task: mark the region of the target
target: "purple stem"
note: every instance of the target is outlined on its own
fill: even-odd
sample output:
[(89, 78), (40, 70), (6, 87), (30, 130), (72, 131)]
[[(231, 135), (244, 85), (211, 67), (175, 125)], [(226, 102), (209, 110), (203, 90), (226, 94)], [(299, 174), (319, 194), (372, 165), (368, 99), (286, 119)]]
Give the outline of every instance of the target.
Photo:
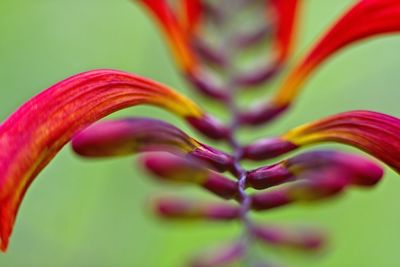
[[(240, 201), (240, 219), (244, 227), (242, 238), (244, 253), (245, 266), (252, 266), (251, 262), (253, 261), (249, 255), (249, 249), (253, 236), (253, 225), (248, 214), (251, 208), (251, 197), (246, 193), (247, 176), (247, 172), (241, 165), (241, 161), (244, 150), (240, 144), (236, 137), (237, 131), (241, 127), (240, 112), (239, 108), (236, 102), (236, 95), (240, 88), (240, 84), (238, 84), (236, 74), (235, 57), (237, 53), (238, 46), (235, 45), (235, 41), (237, 37), (234, 32), (230, 33), (229, 29), (221, 29), (225, 34), (222, 44), (224, 53), (223, 57), (227, 60), (224, 69), (227, 77), (226, 86), (228, 94), (225, 102), (225, 106), (232, 116), (231, 117), (230, 124), (228, 128), (228, 135), (227, 140), (232, 149), (233, 167), (234, 168), (233, 172), (238, 180), (238, 189)], [(222, 9), (225, 11), (232, 10), (235, 1), (224, 1), (223, 4), (228, 4), (227, 8)], [(222, 21), (227, 22), (229, 28), (229, 18), (232, 14), (228, 12), (225, 13)], [(239, 6), (241, 1), (237, 0)], [(226, 26), (224, 22), (221, 26)]]

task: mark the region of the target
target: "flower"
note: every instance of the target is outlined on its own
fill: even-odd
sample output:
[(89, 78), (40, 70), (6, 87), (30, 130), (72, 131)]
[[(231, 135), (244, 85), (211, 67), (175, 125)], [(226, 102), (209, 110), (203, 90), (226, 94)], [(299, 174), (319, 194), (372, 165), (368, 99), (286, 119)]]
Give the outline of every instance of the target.
[[(128, 107), (143, 104), (147, 104), (161, 107), (184, 119), (199, 129), (206, 128), (210, 121), (206, 114), (194, 102), (165, 86), (147, 79), (128, 73), (112, 70), (96, 70), (76, 75), (56, 84), (28, 101), (0, 125), (0, 230), (1, 250), (6, 250), (8, 242), (19, 206), (29, 186), (38, 174), (67, 142), (71, 139), (73, 135), (92, 123), (113, 112)], [(212, 134), (216, 134), (215, 129), (211, 129)]]
[(338, 52), (357, 42), (374, 36), (391, 33), (399, 32), (400, 30), (400, 2), (396, 0), (360, 0), (337, 20), (329, 30), (325, 32), (319, 40), (315, 44), (291, 70), (284, 79), (282, 84), (270, 99), (266, 102), (248, 111), (244, 112), (241, 116), (241, 120), (243, 124), (257, 125), (274, 119), (288, 109), (301, 91), (305, 83), (320, 66)]
[(351, 111), (342, 113), (300, 126), (284, 134), (277, 138), (271, 138), (261, 139), (249, 145), (245, 149), (244, 158), (255, 159), (264, 159), (283, 154), (303, 146), (324, 142), (335, 142), (350, 145), (366, 152), (379, 159), (394, 169), (395, 171), (400, 172), (400, 134), (400, 119), (381, 113), (369, 111)]
[(272, 105), (279, 106), (285, 106), (291, 103), (301, 90), (304, 83), (315, 71), (318, 67), (332, 56), (343, 49), (356, 42), (378, 35), (397, 32), (400, 32), (400, 2), (396, 0), (360, 0), (341, 17), (316, 43), (297, 65), (293, 69), (284, 81), (282, 86), (281, 86), (272, 100)]
[[(254, 222), (250, 216), (250, 211), (263, 211), (300, 203), (316, 203), (337, 196), (352, 187), (369, 188), (374, 186), (382, 179), (384, 172), (381, 166), (368, 158), (353, 154), (330, 150), (302, 152), (252, 170), (247, 170), (241, 161), (271, 159), (307, 146), (327, 142), (346, 144), (362, 150), (385, 163), (400, 174), (400, 119), (376, 112), (359, 110), (341, 113), (306, 124), (274, 137), (267, 137), (243, 146), (236, 135), (243, 125), (252, 126), (264, 124), (289, 108), (309, 77), (331, 56), (353, 43), (376, 35), (400, 31), (400, 0), (360, 0), (346, 12), (294, 67), (268, 103), (242, 113), (238, 99), (241, 90), (258, 86), (275, 77), (289, 60), (295, 43), (297, 20), (301, 2), (297, 0), (237, 1), (227, 0), (212, 4), (201, 0), (176, 0), (173, 5), (169, 0), (138, 0), (157, 21), (168, 42), (179, 69), (193, 86), (213, 99), (217, 99), (230, 116), (226, 127), (192, 101), (166, 86), (136, 75), (114, 70), (95, 70), (73, 76), (51, 87), (28, 101), (0, 125), (0, 249), (6, 250), (20, 204), (31, 183), (64, 145), (71, 141), (74, 152), (85, 158), (100, 158), (132, 155), (144, 152), (153, 152), (142, 157), (141, 163), (156, 180), (176, 185), (194, 185), (210, 192), (226, 202), (207, 202), (173, 196), (155, 198), (152, 205), (156, 213), (165, 219), (224, 221), (238, 220), (244, 228), (240, 238), (192, 260), (192, 266), (215, 266), (249, 259), (249, 248), (255, 242), (276, 246), (310, 250), (319, 248), (324, 237), (315, 231), (290, 230)], [(142, 104), (158, 106), (176, 115), (205, 136), (218, 140), (224, 140), (232, 152), (228, 153), (206, 144), (167, 122), (146, 118), (128, 118), (96, 123), (102, 118), (121, 109)], [(265, 53), (253, 55), (252, 49), (264, 42), (270, 42), (270, 61)], [(272, 263), (250, 257), (252, 261), (245, 265), (268, 266)], [(253, 15), (242, 11), (246, 8), (254, 11)], [(266, 60), (258, 67), (258, 59)], [(235, 26), (232, 21), (244, 22)], [(225, 200), (236, 201), (231, 204)]]

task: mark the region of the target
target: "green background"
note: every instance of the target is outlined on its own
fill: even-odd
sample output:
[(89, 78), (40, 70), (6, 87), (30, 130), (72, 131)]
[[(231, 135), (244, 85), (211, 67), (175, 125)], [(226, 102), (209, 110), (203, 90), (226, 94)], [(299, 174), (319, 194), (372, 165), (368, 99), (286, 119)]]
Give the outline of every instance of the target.
[[(236, 223), (215, 224), (211, 223), (166, 223), (154, 217), (146, 206), (150, 195), (164, 191), (193, 194), (205, 199), (206, 194), (195, 190), (159, 185), (147, 177), (135, 164), (132, 158), (97, 161), (83, 160), (74, 156), (68, 145), (39, 176), (30, 189), (22, 205), (8, 252), (0, 256), (0, 267), (124, 266), (163, 267), (181, 266), (193, 252), (232, 238), (239, 234), (240, 228)], [(134, 72), (167, 84), (196, 99), (213, 112), (214, 105), (189, 91), (177, 72), (163, 41), (154, 25), (141, 9), (126, 0), (94, 0), (78, 1), (42, 0), (1, 0), (0, 6), (0, 120), (4, 119), (27, 99), (56, 82), (75, 73), (96, 68), (112, 68)], [(259, 221), (293, 224), (312, 224), (325, 228), (331, 237), (327, 250), (315, 255), (302, 256), (298, 253), (288, 253), (266, 249), (259, 250), (267, 259), (276, 254), (293, 266), (336, 267), (340, 266), (391, 267), (399, 266), (400, 226), (400, 180), (394, 172), (388, 169), (384, 180), (372, 190), (352, 190), (338, 199), (312, 206), (294, 206), (258, 215)], [(366, 42), (348, 49), (323, 66), (308, 84), (296, 106), (286, 117), (272, 128), (252, 130), (244, 134), (246, 139), (280, 133), (299, 124), (339, 112), (354, 109), (369, 109), (400, 116), (399, 96), (400, 38), (391, 36)], [(307, 0), (304, 4), (297, 54), (301, 53), (353, 0)], [(163, 118), (189, 131), (180, 121), (159, 109), (138, 107), (117, 113), (113, 116), (140, 115)]]

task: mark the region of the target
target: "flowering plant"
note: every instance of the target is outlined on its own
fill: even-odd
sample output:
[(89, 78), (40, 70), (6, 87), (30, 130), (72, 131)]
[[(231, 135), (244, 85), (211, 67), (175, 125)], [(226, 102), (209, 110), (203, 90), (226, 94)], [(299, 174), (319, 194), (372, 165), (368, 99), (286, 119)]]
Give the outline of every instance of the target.
[[(168, 152), (146, 154), (141, 163), (158, 179), (178, 183), (195, 184), (232, 203), (206, 203), (174, 197), (161, 197), (154, 200), (155, 211), (163, 217), (172, 219), (221, 220), (239, 220), (243, 226), (243, 234), (236, 241), (190, 261), (191, 266), (217, 266), (243, 261), (248, 266), (270, 266), (260, 257), (248, 257), (252, 245), (258, 242), (271, 245), (312, 250), (319, 248), (323, 242), (323, 236), (317, 231), (305, 231), (255, 223), (250, 216), (251, 211), (262, 211), (300, 202), (313, 202), (335, 196), (354, 186), (369, 187), (380, 181), (384, 171), (376, 162), (357, 155), (332, 150), (303, 152), (252, 170), (245, 169), (242, 162), (246, 160), (258, 161), (276, 158), (301, 147), (326, 142), (336, 142), (356, 147), (377, 158), (399, 173), (400, 167), (400, 140), (397, 133), (400, 129), (400, 119), (373, 111), (349, 111), (303, 125), (276, 137), (267, 137), (249, 144), (240, 144), (236, 132), (243, 127), (253, 127), (265, 125), (287, 112), (317, 68), (338, 52), (356, 42), (378, 35), (400, 31), (400, 3), (396, 0), (359, 0), (336, 21), (295, 66), (286, 67), (295, 43), (296, 23), (301, 1), (287, 0), (252, 1), (236, 0), (218, 2), (194, 0), (169, 1), (165, 0), (137, 0), (156, 20), (167, 40), (179, 69), (192, 87), (222, 105), (232, 115), (229, 123), (222, 123), (195, 102), (164, 85), (136, 75), (114, 70), (96, 70), (78, 74), (56, 84), (29, 100), (0, 125), (0, 242), (2, 251), (6, 250), (19, 207), (31, 183), (64, 145), (71, 141), (74, 152), (85, 157), (109, 157), (148, 152)], [(94, 123), (106, 116), (121, 109), (142, 104), (157, 106), (173, 113), (205, 136), (228, 144), (232, 148), (229, 153), (195, 139), (174, 126), (159, 120), (144, 118), (132, 118)], [(241, 109), (238, 105), (238, 96), (241, 91), (262, 86), (279, 76), (287, 67), (290, 74), (283, 76), (283, 84), (264, 102)], [(271, 45), (260, 54), (257, 50), (254, 57), (245, 54), (267, 43)], [(243, 10), (253, 10), (249, 17)], [(250, 193), (248, 188), (261, 191)], [(249, 61), (250, 68), (242, 62)]]

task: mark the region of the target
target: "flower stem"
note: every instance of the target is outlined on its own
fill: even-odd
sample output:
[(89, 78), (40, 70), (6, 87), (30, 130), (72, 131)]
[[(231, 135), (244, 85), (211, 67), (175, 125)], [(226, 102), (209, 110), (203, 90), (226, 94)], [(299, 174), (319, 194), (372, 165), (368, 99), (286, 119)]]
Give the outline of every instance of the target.
[[(229, 91), (225, 104), (228, 111), (231, 115), (229, 127), (229, 131), (228, 142), (232, 150), (232, 155), (234, 162), (234, 171), (235, 175), (238, 180), (238, 189), (241, 206), (240, 209), (240, 220), (244, 228), (241, 239), (244, 251), (244, 266), (252, 266), (253, 259), (249, 256), (250, 252), (249, 248), (251, 247), (253, 227), (249, 216), (249, 212), (251, 205), (251, 199), (246, 190), (246, 171), (241, 164), (243, 149), (237, 138), (237, 131), (241, 128), (239, 117), (240, 110), (237, 104), (237, 95), (240, 88), (236, 81), (237, 68), (235, 58), (238, 52), (234, 41), (236, 36), (234, 31), (232, 32), (224, 26), (223, 32), (224, 30), (222, 45), (223, 45), (224, 57), (227, 61), (225, 66), (226, 82), (225, 88)], [(235, 10), (235, 1), (223, 1), (224, 5), (230, 5), (223, 10)], [(229, 28), (229, 17), (233, 16), (232, 12), (225, 12), (226, 24)], [(237, 1), (238, 7), (240, 7), (240, 1)]]

